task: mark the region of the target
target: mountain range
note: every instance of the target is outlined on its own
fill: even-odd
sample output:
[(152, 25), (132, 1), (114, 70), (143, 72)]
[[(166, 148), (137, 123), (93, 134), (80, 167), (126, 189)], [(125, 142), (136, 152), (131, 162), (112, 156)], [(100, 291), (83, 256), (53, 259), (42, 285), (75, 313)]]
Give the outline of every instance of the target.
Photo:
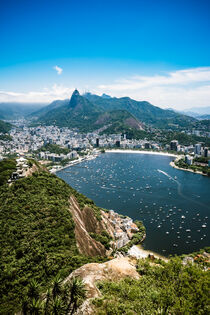
[(88, 99), (85, 95), (83, 97), (76, 89), (72, 95), (71, 99), (62, 101), (56, 101), (52, 103), (48, 106), (30, 115), (30, 117), (35, 117), (38, 123), (49, 125), (55, 124), (61, 127), (65, 127), (76, 128), (83, 132), (90, 132), (98, 129), (105, 128), (113, 127), (113, 132), (121, 125), (121, 129), (132, 128), (139, 130), (143, 130), (143, 124), (137, 119), (127, 110), (123, 108), (116, 109), (114, 108), (104, 108), (98, 104)]
[(128, 97), (116, 98), (104, 94), (100, 96), (89, 93), (82, 95), (79, 94), (78, 90), (75, 90), (70, 100), (58, 100), (43, 108), (30, 114), (29, 117), (33, 119), (35, 123), (39, 123), (48, 125), (55, 124), (61, 127), (77, 128), (83, 132), (90, 132), (98, 129), (103, 128), (104, 132), (119, 132), (126, 131), (131, 129), (140, 131), (144, 130), (146, 126), (151, 126), (157, 128), (168, 129), (172, 129), (176, 130), (180, 128), (186, 128), (191, 127), (197, 124), (197, 119), (169, 110), (165, 110), (155, 106), (145, 101), (136, 101)]
[(15, 103), (17, 102), (6, 103), (2, 102), (1, 104), (0, 102), (0, 119), (11, 120), (19, 119), (24, 117), (35, 111), (37, 111), (46, 106), (46, 104), (44, 103)]

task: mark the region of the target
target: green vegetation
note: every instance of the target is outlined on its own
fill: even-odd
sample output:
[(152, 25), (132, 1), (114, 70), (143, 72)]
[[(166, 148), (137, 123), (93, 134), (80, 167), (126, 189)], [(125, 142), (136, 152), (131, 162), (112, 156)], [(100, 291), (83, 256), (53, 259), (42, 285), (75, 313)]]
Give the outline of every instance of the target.
[(210, 130), (210, 119), (206, 119), (204, 120), (200, 120), (198, 123), (198, 128), (200, 126), (204, 126), (209, 132)]
[[(180, 159), (177, 161), (175, 161), (175, 165), (180, 168), (186, 169), (190, 169), (194, 171), (194, 172), (198, 171), (204, 173), (202, 174), (207, 174), (207, 176), (210, 176), (210, 166), (209, 168), (207, 163), (205, 166), (197, 164), (187, 165), (189, 164), (185, 163), (185, 160), (184, 159)], [(201, 163), (200, 162), (197, 162), (197, 163)], [(203, 163), (205, 162), (201, 162), (202, 163)]]
[(195, 135), (187, 135), (186, 133), (180, 132), (176, 132), (168, 131), (170, 132), (165, 132), (161, 134), (161, 142), (164, 144), (170, 144), (171, 141), (175, 139), (179, 141), (179, 144), (184, 145), (190, 145), (203, 142), (205, 146), (210, 146), (210, 138), (206, 137), (199, 137)]
[(31, 167), (34, 165), (38, 168), (36, 169), (41, 171), (42, 169), (43, 171), (43, 165), (42, 167), (40, 163), (39, 165), (39, 162), (31, 158), (29, 159), (28, 157), (27, 162), (28, 166)]
[(208, 164), (208, 161), (210, 158), (201, 156), (202, 157), (195, 157), (193, 161), (194, 162), (204, 163)]
[(130, 127), (123, 122), (119, 121), (118, 121), (116, 122), (115, 122), (101, 133), (102, 135), (103, 133), (110, 134), (114, 134), (119, 133), (126, 134), (126, 138), (129, 139), (135, 139), (140, 140), (138, 139), (143, 139), (147, 138), (148, 140), (151, 136), (150, 133), (146, 132), (147, 131), (140, 130)]
[[(1, 246), (0, 277), (0, 294), (1, 314), (13, 314), (21, 309), (20, 301), (26, 296), (29, 286), (31, 277), (40, 284), (41, 292), (45, 292), (51, 281), (59, 272), (63, 278), (75, 269), (86, 263), (96, 261), (102, 261), (104, 258), (90, 258), (80, 255), (76, 246), (76, 242), (74, 232), (74, 222), (71, 214), (69, 210), (69, 198), (75, 191), (62, 180), (55, 176), (46, 172), (40, 172), (26, 178), (17, 180), (11, 186), (3, 185), (0, 191), (0, 202), (1, 206), (0, 217), (1, 226), (0, 237)], [(81, 204), (87, 204), (92, 207), (96, 207), (89, 199), (79, 194)], [(14, 162), (8, 161), (2, 161), (8, 165), (4, 165), (3, 169), (15, 166)], [(99, 208), (97, 212), (99, 216)]]
[(68, 164), (70, 164), (68, 163), (75, 160), (78, 158), (73, 158), (71, 159), (65, 159), (59, 162), (60, 165), (62, 166), (66, 166)]
[(39, 121), (45, 124), (51, 124), (55, 123), (59, 126), (64, 126), (72, 128), (77, 128), (83, 132), (87, 132), (95, 130), (100, 128), (104, 126), (111, 126), (112, 133), (118, 132), (119, 129), (122, 133), (124, 128), (134, 127), (132, 129), (138, 128), (139, 123), (127, 110), (123, 109), (114, 110), (110, 111), (105, 111), (101, 109), (96, 105), (91, 103), (84, 97), (80, 95), (76, 90), (73, 94), (69, 104), (64, 103), (64, 105), (49, 111), (39, 118)]
[(54, 144), (47, 144), (43, 146), (37, 151), (41, 152), (45, 152), (47, 151), (51, 153), (60, 154), (65, 154), (65, 155), (69, 153), (71, 151), (67, 148), (63, 148), (58, 145)]
[(10, 135), (4, 134), (2, 135), (1, 133), (0, 137), (0, 141), (12, 141), (12, 137)]
[(87, 92), (84, 96), (92, 103), (97, 106), (102, 110), (108, 111), (117, 110), (125, 110), (135, 117), (140, 121), (153, 126), (156, 128), (165, 129), (170, 129), (175, 130), (184, 129), (189, 127), (198, 126), (199, 122), (195, 119), (191, 117), (175, 112), (171, 110), (164, 110), (158, 107), (154, 106), (148, 102), (144, 101), (136, 101), (128, 97), (116, 98), (105, 98), (95, 95), (88, 93)]
[[(69, 209), (69, 198), (73, 194), (77, 199), (81, 209), (87, 206), (92, 208), (99, 221), (101, 217), (100, 208), (95, 205), (93, 201), (76, 191), (56, 176), (42, 170), (37, 161), (32, 159), (28, 160), (29, 166), (36, 165), (40, 171), (30, 176), (16, 181), (10, 186), (6, 184), (9, 177), (16, 168), (16, 161), (11, 159), (0, 161), (0, 221), (1, 225), (0, 236), (1, 247), (0, 252), (1, 256), (0, 265), (0, 302), (1, 308), (0, 313), (4, 315), (17, 313), (22, 310), (22, 314), (46, 315), (55, 314), (74, 314), (86, 295), (83, 282), (79, 279), (74, 279), (68, 284), (63, 284), (62, 280), (74, 270), (89, 262), (101, 262), (106, 259), (99, 257), (86, 257), (78, 253), (74, 231), (74, 222)], [(174, 257), (167, 263), (155, 260), (152, 265), (146, 260), (138, 260), (137, 269), (141, 276), (139, 280), (126, 279), (118, 282), (102, 282), (97, 284), (103, 296), (93, 301), (97, 312), (102, 315), (133, 314), (209, 314), (209, 309), (207, 304), (210, 280), (205, 258), (199, 256), (194, 264), (183, 265), (180, 258)], [(134, 244), (141, 242), (145, 234), (145, 229), (141, 220), (136, 222), (140, 231), (134, 235), (129, 244), (121, 250), (125, 252)], [(108, 249), (111, 238), (105, 230), (99, 235), (95, 233), (90, 233), (91, 237), (102, 243)]]
[(81, 210), (83, 210), (85, 206), (87, 206), (93, 209), (95, 216), (100, 222), (101, 218), (101, 208), (97, 207), (93, 201), (87, 197), (82, 194), (78, 192), (74, 189), (71, 187), (70, 186), (71, 192), (76, 198)]
[(5, 159), (1, 161), (0, 162), (0, 186), (7, 183), (7, 182), (10, 178), (12, 174), (16, 169), (16, 163), (15, 159)]
[(108, 249), (110, 248), (110, 243), (112, 239), (112, 238), (105, 230), (101, 232), (101, 234), (94, 233), (90, 232), (89, 235), (97, 241), (104, 245), (105, 248)]
[(74, 314), (85, 298), (86, 296), (86, 292), (84, 284), (82, 280), (78, 278), (73, 278), (70, 282), (63, 284), (62, 279), (58, 274), (53, 280), (50, 287), (48, 288), (44, 294), (41, 294), (39, 284), (34, 280), (30, 281), (26, 295), (22, 303), (22, 314), (50, 315), (53, 314), (57, 315), (66, 314)]
[(60, 127), (76, 128), (83, 132), (91, 131), (95, 129), (93, 124), (97, 121), (98, 116), (102, 111), (98, 107), (91, 104), (88, 100), (83, 97), (75, 90), (71, 98), (70, 102), (66, 103), (62, 106), (51, 109), (46, 113), (39, 117), (39, 123), (50, 125), (55, 124)]
[(102, 297), (94, 299), (93, 303), (96, 308), (96, 314), (100, 315), (141, 314), (149, 315), (158, 314), (209, 314), (209, 288), (210, 284), (209, 271), (204, 271), (202, 267), (198, 264), (190, 264), (184, 265), (179, 257), (175, 257), (170, 259), (168, 263), (155, 264), (151, 264), (148, 259), (144, 260), (142, 259), (138, 261), (137, 270), (141, 276), (139, 280), (134, 280), (129, 278), (116, 282), (111, 282), (107, 281), (98, 283), (98, 287), (102, 293)]
[(8, 133), (12, 127), (13, 126), (9, 123), (5, 122), (1, 120), (0, 121), (0, 133)]

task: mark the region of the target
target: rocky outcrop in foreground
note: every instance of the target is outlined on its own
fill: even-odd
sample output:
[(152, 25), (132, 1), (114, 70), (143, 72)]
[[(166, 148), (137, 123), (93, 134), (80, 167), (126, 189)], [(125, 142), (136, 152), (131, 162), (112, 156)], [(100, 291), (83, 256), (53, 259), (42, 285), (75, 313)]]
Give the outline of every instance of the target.
[(137, 260), (126, 257), (121, 258), (117, 258), (107, 262), (99, 264), (100, 263), (93, 263), (87, 264), (74, 271), (68, 276), (64, 282), (69, 282), (72, 278), (77, 277), (81, 278), (84, 282), (87, 293), (87, 298), (77, 312), (77, 314), (84, 314), (88, 315), (90, 314), (94, 314), (94, 307), (91, 302), (91, 298), (95, 298), (100, 296), (100, 292), (96, 285), (97, 282), (106, 280), (113, 281), (118, 281), (124, 278), (128, 277), (134, 279), (139, 279), (140, 276), (136, 269), (135, 265)]

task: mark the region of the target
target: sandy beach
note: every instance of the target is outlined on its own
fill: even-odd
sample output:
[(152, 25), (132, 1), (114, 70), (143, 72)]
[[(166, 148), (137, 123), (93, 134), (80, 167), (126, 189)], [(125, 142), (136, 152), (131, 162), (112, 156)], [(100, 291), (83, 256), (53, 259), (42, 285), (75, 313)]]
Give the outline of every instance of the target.
[(104, 152), (109, 153), (132, 153), (143, 154), (158, 155), (167, 156), (176, 157), (178, 156), (172, 153), (160, 152), (151, 151), (137, 150), (126, 150), (114, 149), (112, 150), (107, 150)]
[(142, 258), (146, 258), (149, 256), (147, 255), (152, 255), (156, 258), (158, 258), (162, 259), (167, 262), (168, 260), (167, 258), (156, 253), (148, 250), (144, 250), (141, 246), (142, 245), (134, 245), (129, 249), (128, 254), (129, 256), (136, 257), (138, 259)]
[(57, 172), (69, 167), (70, 167), (85, 161), (95, 159), (99, 154), (95, 155), (90, 155), (86, 157), (80, 158), (77, 159), (71, 162), (70, 162), (66, 165), (58, 168), (58, 169), (53, 168), (49, 171), (52, 173), (57, 173)]

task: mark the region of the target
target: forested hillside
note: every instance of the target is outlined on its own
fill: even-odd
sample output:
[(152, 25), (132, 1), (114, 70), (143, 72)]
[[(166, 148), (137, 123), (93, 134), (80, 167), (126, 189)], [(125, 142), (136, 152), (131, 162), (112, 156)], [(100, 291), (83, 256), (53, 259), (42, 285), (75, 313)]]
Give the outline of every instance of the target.
[(81, 205), (88, 204), (89, 200), (85, 197), (77, 193), (63, 181), (57, 177), (46, 172), (36, 172), (31, 176), (17, 181), (10, 186), (6, 184), (1, 186), (0, 195), (0, 219), (1, 223), (0, 240), (1, 244), (0, 281), (0, 296), (1, 314), (13, 314), (19, 310), (26, 294), (31, 279), (35, 279), (40, 285), (42, 292), (50, 284), (52, 280), (58, 273), (63, 277), (67, 276), (74, 269), (90, 261), (97, 261), (97, 258), (89, 258), (80, 254), (77, 248), (74, 231), (75, 225), (71, 214), (69, 210), (69, 198), (71, 194), (76, 194)]
[(0, 121), (0, 133), (5, 133), (9, 132), (12, 126), (10, 123), (5, 122), (1, 120)]

